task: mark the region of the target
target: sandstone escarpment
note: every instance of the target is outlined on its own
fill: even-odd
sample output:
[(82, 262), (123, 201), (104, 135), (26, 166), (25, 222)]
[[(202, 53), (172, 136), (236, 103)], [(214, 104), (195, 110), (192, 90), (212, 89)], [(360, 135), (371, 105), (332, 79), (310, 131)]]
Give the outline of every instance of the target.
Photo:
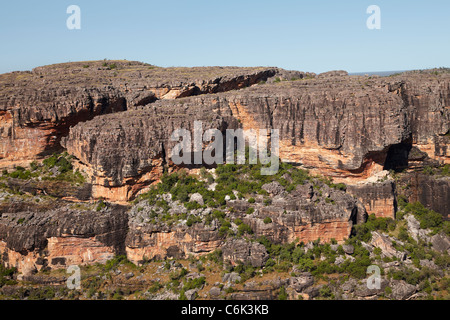
[(378, 217), (384, 217), (395, 218), (396, 206), (396, 196), (395, 183), (392, 181), (385, 181), (383, 182), (370, 182), (362, 184), (348, 186), (347, 191), (356, 197), (362, 202), (366, 209), (368, 214), (374, 214)]
[[(158, 114), (171, 110), (176, 113), (183, 107), (191, 120), (204, 120), (202, 112), (198, 113), (197, 108), (203, 110), (213, 117), (222, 118), (223, 127), (234, 128), (236, 124), (230, 124), (230, 115), (239, 122), (242, 129), (280, 129), (280, 158), (285, 161), (299, 164), (313, 172), (332, 177), (336, 180), (350, 184), (362, 181), (385, 169), (403, 169), (410, 164), (419, 165), (428, 158), (443, 163), (447, 162), (448, 131), (449, 127), (448, 88), (450, 77), (446, 74), (437, 76), (430, 74), (419, 75), (408, 74), (388, 78), (353, 77), (344, 75), (323, 77), (298, 81), (283, 81), (276, 83), (255, 86), (238, 91), (182, 99), (175, 101), (164, 101), (148, 106), (133, 107)], [(69, 152), (86, 159), (85, 164), (95, 168), (102, 167), (99, 163), (92, 162), (81, 150), (74, 150), (74, 146), (80, 138), (79, 133), (83, 127), (99, 127), (92, 135), (102, 135), (100, 128), (105, 121), (100, 117), (92, 122), (83, 123), (73, 129), (69, 135), (67, 145)], [(132, 123), (128, 122), (107, 130), (121, 141), (119, 133)], [(96, 148), (105, 148), (100, 152), (107, 152), (111, 144), (98, 141)], [(111, 172), (109, 177), (119, 182), (123, 177)], [(135, 111), (127, 111), (123, 117), (136, 118)], [(164, 128), (173, 129), (172, 119), (158, 121), (168, 121)], [(139, 141), (146, 146), (155, 146), (155, 142)], [(142, 154), (142, 161), (150, 161), (149, 155)], [(416, 159), (412, 155), (412, 150), (423, 156)], [(106, 118), (113, 123), (119, 123), (116, 117)], [(127, 157), (125, 152), (116, 157)], [(135, 130), (135, 136), (142, 135)], [(142, 113), (141, 118), (149, 117)]]
[[(291, 194), (285, 192), (274, 196), (270, 205), (258, 202), (254, 205), (250, 205), (247, 201), (232, 201), (228, 204), (242, 214), (243, 221), (250, 225), (255, 235), (265, 237), (275, 243), (289, 243), (297, 240), (306, 243), (319, 239), (325, 242), (333, 240), (341, 242), (348, 238), (354, 224), (366, 222), (367, 216), (366, 209), (355, 198), (344, 192), (333, 189), (326, 185), (314, 186), (308, 183), (297, 187)], [(255, 209), (254, 213), (247, 215), (247, 210), (251, 207)]]
[(141, 110), (128, 111), (124, 113), (98, 117), (93, 120), (78, 125), (72, 128), (69, 137), (62, 142), (69, 152), (80, 160), (79, 164), (83, 170), (91, 175), (93, 187), (93, 197), (102, 197), (117, 201), (125, 201), (133, 198), (140, 191), (158, 180), (162, 174), (165, 166), (171, 164), (172, 149), (180, 140), (172, 141), (171, 136), (176, 129), (183, 129), (193, 132), (194, 126), (194, 121), (202, 121), (202, 130), (215, 129), (223, 132), (231, 126), (238, 127), (237, 121), (228, 116), (229, 120), (225, 121), (226, 115), (220, 116), (209, 108), (204, 108), (200, 105), (189, 104), (184, 106), (180, 104), (173, 108), (159, 107), (152, 107)]
[(0, 209), (0, 250), (2, 254), (2, 262), (5, 266), (14, 267), (26, 274), (32, 273), (43, 268), (55, 268), (66, 267), (73, 264), (81, 265), (105, 262), (116, 255), (125, 253), (124, 242), (127, 231), (127, 216), (123, 207), (115, 205), (100, 212), (90, 208), (79, 209), (73, 204), (57, 204), (53, 201), (44, 201), (43, 203), (15, 201), (2, 202)]
[(16, 72), (0, 75), (0, 138), (0, 167), (7, 167), (32, 161), (61, 148), (59, 144), (61, 137), (66, 135), (70, 127), (101, 114), (113, 113), (127, 110), (136, 106), (145, 105), (160, 99), (175, 99), (180, 97), (238, 89), (266, 80), (276, 74), (280, 69), (274, 68), (199, 67), (195, 68), (161, 68), (139, 62), (119, 61), (91, 61), (53, 65), (36, 68), (29, 72)]
[(429, 209), (433, 210), (443, 215), (446, 220), (450, 219), (450, 205), (449, 201), (450, 197), (450, 177), (446, 176), (434, 175), (412, 172), (401, 175), (398, 181), (398, 194), (405, 197), (409, 202), (413, 203), (418, 201), (419, 202)]

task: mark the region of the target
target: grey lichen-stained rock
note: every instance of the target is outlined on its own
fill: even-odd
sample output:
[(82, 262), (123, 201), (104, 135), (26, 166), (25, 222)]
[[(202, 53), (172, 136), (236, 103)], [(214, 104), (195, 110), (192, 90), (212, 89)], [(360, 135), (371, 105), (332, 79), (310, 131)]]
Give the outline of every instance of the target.
[(189, 300), (195, 300), (198, 295), (198, 289), (190, 289), (185, 292), (186, 299)]
[(402, 260), (404, 260), (405, 256), (405, 254), (406, 253), (400, 252), (393, 247), (392, 241), (388, 236), (378, 232), (374, 231), (372, 233), (372, 237), (371, 244), (372, 246), (380, 248), (382, 251), (382, 255), (386, 257), (396, 257)]
[(428, 267), (428, 268), (437, 270), (440, 268), (431, 260), (427, 260), (423, 259), (425, 260), (420, 260), (420, 265), (423, 267)]
[(223, 275), (222, 280), (223, 281), (221, 282), (234, 284), (241, 281), (241, 278), (239, 274), (235, 272), (230, 272), (232, 273), (227, 273)]
[(339, 265), (343, 263), (344, 261), (345, 263), (345, 258), (341, 256), (340, 256), (336, 257), (334, 264), (335, 263), (337, 265)]
[(196, 202), (201, 205), (204, 205), (204, 201), (202, 195), (199, 193), (195, 193), (191, 194), (190, 198), (190, 202)]
[(341, 285), (341, 289), (345, 292), (349, 292), (350, 293), (354, 291), (358, 284), (356, 279), (349, 279)]
[(350, 254), (350, 255), (354, 253), (354, 246), (352, 245), (343, 245), (342, 247), (344, 251), (346, 254)]
[(269, 257), (269, 256), (264, 246), (261, 244), (253, 242), (248, 242), (244, 240), (238, 239), (233, 239), (225, 243), (225, 244), (222, 248), (222, 253), (224, 261), (228, 262), (234, 265), (240, 262), (244, 264), (249, 264), (255, 267), (260, 267), (264, 266)]
[(270, 194), (275, 196), (281, 194), (284, 190), (284, 188), (277, 182), (276, 181), (266, 184), (264, 184), (261, 188), (266, 191)]
[(128, 272), (130, 273), (125, 274), (125, 277), (127, 280), (130, 279), (135, 276), (133, 272)]
[[(387, 287), (389, 283), (386, 279), (382, 278), (380, 278), (379, 287), (372, 288), (369, 288), (369, 286), (367, 282), (367, 280), (363, 280), (361, 284), (357, 285), (355, 289), (354, 294), (359, 297), (368, 297), (376, 295), (380, 295), (384, 293), (385, 292), (385, 288)], [(374, 283), (370, 285), (376, 286), (376, 284)]]
[(392, 291), (391, 295), (393, 299), (398, 300), (405, 300), (413, 295), (416, 291), (417, 290), (415, 286), (409, 284), (402, 280), (392, 280), (390, 284), (391, 289), (392, 287)]
[(212, 287), (209, 291), (209, 292), (210, 297), (216, 298), (220, 296), (221, 292), (221, 289), (218, 287)]
[(423, 229), (420, 228), (420, 223), (412, 214), (408, 214), (403, 218), (405, 219), (407, 223), (407, 227), (408, 231), (411, 235), (416, 241), (419, 241), (419, 239), (423, 240), (427, 242), (430, 242), (431, 238), (428, 234), (432, 231)]
[(289, 287), (293, 288), (296, 292), (300, 293), (301, 292), (305, 289), (313, 285), (314, 283), (314, 277), (308, 272), (306, 272), (294, 277), (289, 278)]
[(431, 237), (432, 248), (437, 251), (442, 252), (449, 252), (450, 254), (450, 237), (447, 236), (443, 234), (437, 234)]

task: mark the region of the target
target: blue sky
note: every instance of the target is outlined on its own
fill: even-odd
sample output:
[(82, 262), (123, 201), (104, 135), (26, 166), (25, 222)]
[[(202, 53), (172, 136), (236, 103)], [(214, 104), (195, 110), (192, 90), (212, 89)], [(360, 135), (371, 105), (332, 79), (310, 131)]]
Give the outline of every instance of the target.
[[(2, 3), (0, 7), (0, 73), (18, 70), (29, 70), (37, 66), (70, 61), (109, 59), (137, 60), (161, 66), (276, 66), (288, 69), (317, 72), (342, 69), (352, 72), (402, 70), (445, 66), (450, 68), (450, 0), (417, 1), (413, 0), (309, 0), (276, 1), (230, 0), (225, 1), (209, 0), (135, 1), (104, 0), (86, 1), (78, 0), (28, 1), (16, 0)], [(81, 30), (70, 30), (66, 27), (67, 7), (72, 4), (81, 7)], [(374, 4), (381, 8), (381, 30), (370, 30), (366, 27), (367, 7)]]

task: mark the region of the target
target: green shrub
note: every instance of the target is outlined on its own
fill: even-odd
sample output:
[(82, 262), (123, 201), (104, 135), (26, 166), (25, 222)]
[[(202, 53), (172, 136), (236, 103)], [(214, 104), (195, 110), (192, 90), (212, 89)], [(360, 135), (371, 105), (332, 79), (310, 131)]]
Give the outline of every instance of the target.
[(206, 282), (205, 277), (202, 276), (202, 277), (187, 280), (184, 285), (182, 290), (185, 291), (191, 290), (192, 289), (201, 288), (205, 283)]
[(272, 219), (269, 217), (265, 217), (267, 218), (264, 218), (263, 222), (266, 224), (272, 223)]
[(287, 300), (288, 296), (288, 295), (286, 291), (285, 286), (281, 286), (281, 287), (278, 294), (278, 300)]
[(102, 209), (106, 207), (106, 203), (101, 199), (101, 201), (100, 199), (96, 207), (96, 211), (98, 212), (102, 210)]
[(36, 161), (34, 161), (30, 163), (31, 172), (32, 171), (36, 171), (38, 168), (39, 167)]
[(328, 285), (324, 285), (319, 291), (320, 296), (326, 298), (332, 298), (334, 296), (329, 286)]
[(410, 213), (414, 215), (418, 220), (422, 229), (426, 229), (431, 228), (434, 232), (447, 231), (448, 226), (446, 226), (448, 222), (444, 224), (444, 220), (442, 215), (432, 210), (425, 208), (419, 201), (414, 203), (402, 203), (402, 209), (405, 214)]
[(238, 226), (238, 235), (240, 236), (246, 233), (250, 234), (254, 233), (253, 232), (250, 226), (246, 224), (243, 223)]
[(48, 158), (44, 159), (43, 162), (44, 166), (46, 166), (48, 168), (53, 168), (56, 164), (58, 160), (58, 155), (56, 154), (54, 154)]
[(246, 212), (247, 215), (253, 214), (255, 210), (253, 207), (249, 207)]

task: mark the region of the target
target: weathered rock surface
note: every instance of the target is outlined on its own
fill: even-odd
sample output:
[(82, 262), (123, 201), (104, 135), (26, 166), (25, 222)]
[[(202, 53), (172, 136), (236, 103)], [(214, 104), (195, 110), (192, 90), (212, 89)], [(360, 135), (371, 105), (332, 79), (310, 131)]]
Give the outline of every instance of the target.
[(413, 203), (418, 201), (428, 208), (442, 214), (446, 219), (450, 219), (450, 177), (445, 177), (438, 175), (431, 175), (418, 172), (407, 173), (402, 174), (399, 184), (398, 192), (407, 198), (409, 202)]
[(347, 191), (359, 199), (365, 207), (368, 214), (374, 214), (378, 217), (384, 217), (395, 218), (396, 206), (395, 183), (391, 181), (386, 181), (382, 182), (371, 182), (354, 185), (350, 185), (347, 187)]
[(396, 250), (393, 245), (391, 239), (387, 236), (381, 233), (377, 232), (373, 231), (375, 232), (372, 232), (372, 236), (371, 245), (375, 247), (380, 248), (382, 251), (382, 255), (386, 257), (395, 257), (401, 259), (399, 260), (404, 260), (405, 256), (405, 254)]
[(289, 287), (296, 291), (298, 293), (302, 292), (307, 288), (308, 288), (314, 284), (314, 277), (309, 272), (305, 272), (295, 277), (291, 277), (289, 280)]
[[(450, 76), (446, 74), (437, 77), (430, 74), (419, 75), (408, 74), (395, 77), (380, 78), (353, 77), (344, 75), (297, 81), (288, 81), (254, 86), (240, 90), (168, 101), (160, 101), (149, 106), (134, 106), (133, 109), (142, 109), (141, 114), (130, 110), (120, 116), (102, 116), (80, 124), (70, 130), (65, 146), (93, 171), (94, 178), (108, 163), (91, 154), (113, 154), (116, 159), (129, 157), (127, 152), (117, 152), (115, 146), (139, 142), (153, 152), (142, 152), (134, 158), (137, 163), (155, 163), (140, 172), (130, 172), (136, 178), (164, 164), (160, 160), (161, 144), (165, 144), (167, 133), (156, 135), (156, 131), (174, 129), (174, 123), (186, 125), (189, 131), (192, 127), (172, 116), (183, 110), (187, 121), (201, 120), (205, 123), (214, 116), (221, 124), (221, 128), (265, 129), (271, 128), (280, 130), (280, 156), (282, 160), (299, 164), (313, 172), (332, 177), (338, 182), (354, 184), (386, 169), (400, 169), (413, 162), (429, 159), (443, 163), (448, 163), (446, 134), (450, 126), (448, 106)], [(389, 186), (387, 185), (371, 193), (372, 210), (386, 216), (392, 216)], [(118, 172), (106, 172), (105, 179), (126, 184)], [(98, 136), (98, 140), (89, 147), (82, 140)], [(155, 131), (150, 137), (145, 130)], [(168, 110), (172, 110), (170, 115), (162, 116)], [(108, 128), (108, 139), (105, 131), (104, 127)], [(417, 100), (418, 95), (426, 97)]]
[(61, 148), (59, 144), (61, 137), (67, 135), (69, 128), (78, 123), (91, 119), (97, 115), (122, 111), (153, 102), (160, 99), (172, 99), (199, 94), (221, 92), (246, 87), (274, 76), (280, 70), (276, 68), (199, 67), (195, 68), (161, 68), (138, 62), (128, 61), (91, 61), (87, 62), (67, 63), (36, 68), (29, 72), (14, 72), (0, 75), (0, 137), (0, 167), (8, 167), (20, 163), (29, 162)]
[[(236, 211), (241, 213), (243, 221), (249, 225), (257, 236), (264, 236), (274, 242), (288, 243), (299, 239), (305, 243), (319, 239), (326, 242), (334, 239), (341, 242), (349, 237), (353, 224), (365, 222), (367, 215), (363, 205), (353, 197), (345, 192), (333, 189), (324, 184), (319, 189), (313, 189), (312, 184), (307, 184), (298, 187), (296, 191), (278, 198), (274, 198), (271, 205), (257, 204), (253, 205), (255, 212), (249, 216), (244, 214), (250, 206), (247, 201), (241, 201), (237, 200), (228, 202)], [(263, 223), (266, 217), (271, 219), (272, 223)]]
[(222, 251), (223, 259), (233, 265), (240, 263), (252, 265), (254, 267), (260, 267), (264, 266), (266, 262), (269, 257), (267, 252), (265, 248), (262, 244), (250, 242), (239, 239), (229, 241), (222, 247)]
[(103, 117), (97, 117), (93, 120), (80, 124), (70, 129), (70, 135), (66, 138), (62, 142), (69, 152), (79, 159), (79, 168), (92, 176), (93, 198), (102, 197), (116, 201), (125, 201), (131, 199), (140, 191), (151, 184), (158, 181), (166, 165), (173, 167), (172, 156), (172, 150), (180, 140), (172, 141), (171, 136), (175, 130), (182, 129), (193, 131), (195, 121), (202, 121), (203, 130), (216, 129), (223, 131), (231, 125), (237, 128), (237, 121), (233, 120), (225, 121), (225, 117), (210, 111), (212, 109), (190, 104), (185, 106), (179, 105), (174, 108), (150, 107), (143, 110), (135, 110), (124, 113), (107, 115)]
[(394, 280), (393, 279), (391, 283), (392, 289), (392, 297), (396, 300), (405, 300), (413, 295), (416, 291), (417, 290), (415, 286), (409, 284), (402, 280), (398, 281)]
[(6, 266), (18, 268), (25, 275), (44, 268), (51, 268), (66, 267), (73, 264), (82, 265), (86, 264), (103, 263), (117, 255), (125, 253), (124, 243), (128, 227), (127, 222), (127, 216), (123, 207), (114, 205), (100, 212), (94, 211), (77, 209), (73, 204), (62, 205), (53, 203), (14, 203), (2, 204), (0, 214), (0, 252), (2, 252), (2, 261)]

